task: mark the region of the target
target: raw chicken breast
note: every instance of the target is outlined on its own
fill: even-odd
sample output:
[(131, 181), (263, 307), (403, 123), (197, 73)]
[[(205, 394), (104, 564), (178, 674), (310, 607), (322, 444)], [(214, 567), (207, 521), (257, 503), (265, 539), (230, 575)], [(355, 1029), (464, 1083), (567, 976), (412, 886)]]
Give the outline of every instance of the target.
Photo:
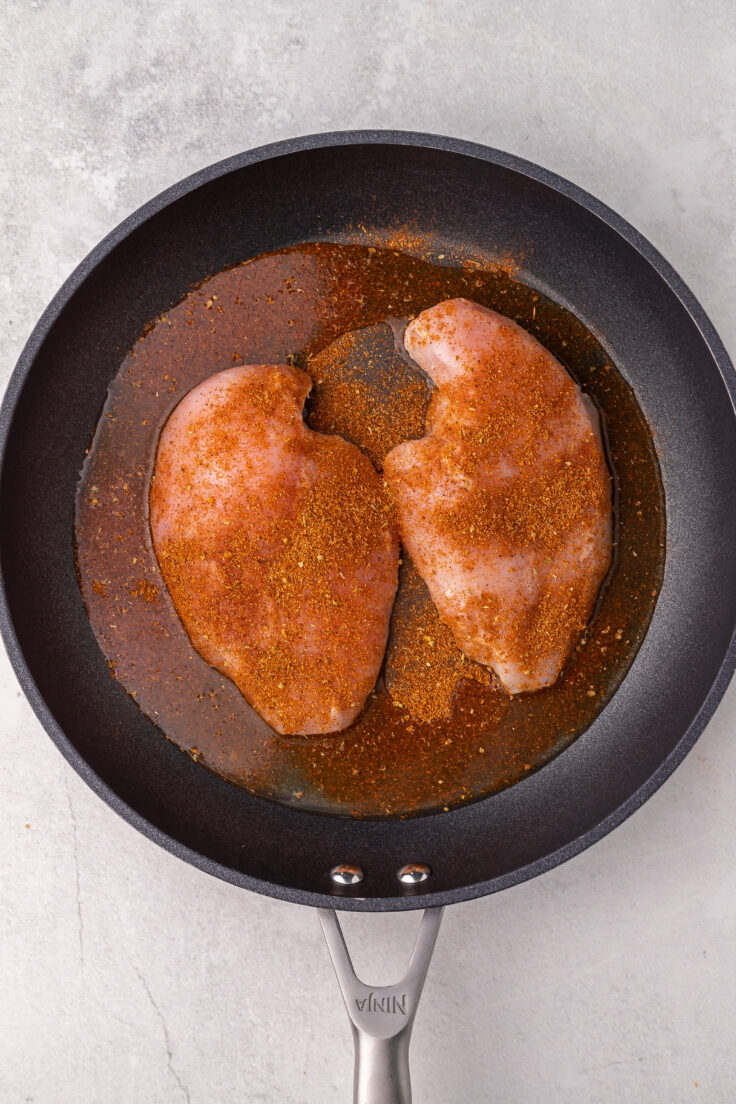
[(358, 449), (341, 438), (313, 432), (304, 423), (301, 410), (312, 383), (305, 373), (284, 364), (233, 367), (206, 380), (180, 401), (161, 433), (150, 495), (150, 525), (158, 561), (174, 605), (195, 648), (212, 665), (232, 679), (263, 718), (280, 734), (305, 734), (338, 731), (353, 722), (373, 687), (382, 662), (397, 583), (398, 538), (378, 472)]
[(510, 694), (536, 690), (554, 683), (582, 634), (611, 561), (612, 521), (611, 477), (606, 463), (597, 411), (555, 357), (515, 322), (475, 303), (460, 298), (440, 303), (421, 314), (405, 329), (405, 349), (436, 385), (428, 411), (425, 437), (397, 445), (385, 459), (384, 476), (398, 507), (401, 539), (428, 586), (441, 618), (451, 629), (459, 647), (470, 658), (492, 668)]

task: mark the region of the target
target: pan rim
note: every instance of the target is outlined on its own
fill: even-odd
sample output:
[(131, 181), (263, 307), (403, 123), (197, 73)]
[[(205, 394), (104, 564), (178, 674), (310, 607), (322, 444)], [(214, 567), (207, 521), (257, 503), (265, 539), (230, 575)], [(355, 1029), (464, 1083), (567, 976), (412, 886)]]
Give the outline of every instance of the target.
[[(10, 376), (0, 409), (0, 482), (9, 432), (22, 388), (47, 335), (72, 297), (94, 270), (123, 240), (176, 200), (229, 173), (263, 161), (309, 150), (367, 145), (405, 146), (439, 150), (496, 164), (553, 189), (587, 210), (620, 236), (644, 258), (688, 312), (711, 355), (736, 411), (736, 372), (715, 327), (692, 291), (651, 242), (615, 211), (582, 188), (550, 170), (510, 153), (469, 141), (419, 132), (392, 130), (349, 130), (306, 135), (271, 143), (222, 159), (180, 180), (140, 206), (113, 229), (87, 254), (54, 295), (33, 329)], [(505, 889), (552, 869), (588, 848), (624, 821), (661, 786), (689, 752), (715, 712), (736, 668), (736, 626), (715, 678), (699, 710), (677, 744), (648, 780), (610, 815), (562, 847), (504, 875), (450, 890), (399, 897), (347, 897), (292, 888), (244, 874), (195, 851), (154, 825), (120, 797), (89, 765), (60, 727), (41, 694), (24, 657), (12, 623), (3, 574), (0, 569), (0, 630), (13, 670), (38, 720), (69, 764), (100, 798), (137, 830), (171, 854), (220, 879), (264, 895), (301, 904), (355, 911), (400, 911), (457, 903)]]

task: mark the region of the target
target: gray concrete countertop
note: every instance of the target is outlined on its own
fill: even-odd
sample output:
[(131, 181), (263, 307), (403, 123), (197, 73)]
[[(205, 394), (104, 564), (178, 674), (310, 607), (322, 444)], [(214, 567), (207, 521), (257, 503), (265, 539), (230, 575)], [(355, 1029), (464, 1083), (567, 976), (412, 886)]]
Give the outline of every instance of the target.
[[(7, 0), (0, 4), (0, 296), (0, 369), (4, 383), (36, 318), (62, 280), (97, 241), (136, 206), (183, 175), (244, 148), (308, 131), (365, 127), (419, 129), (463, 137), (507, 149), (563, 174), (602, 198), (651, 238), (699, 296), (732, 353), (736, 349), (734, 203), (736, 192), (736, 27), (731, 0), (598, 0), (485, 3), (481, 0), (338, 0), (243, 3)], [(320, 1104), (350, 1100), (351, 1044), (341, 1001), (314, 914), (221, 884), (156, 848), (105, 807), (66, 765), (32, 714), (3, 655), (0, 670), (2, 858), (0, 865), (0, 1101), (4, 1104), (238, 1104), (243, 1101)], [(736, 802), (736, 691), (732, 688), (692, 754), (648, 805), (596, 847), (532, 883), (448, 911), (418, 1017), (411, 1049), (416, 1102), (534, 1104), (732, 1102), (736, 1093)], [(387, 981), (403, 967), (417, 917), (347, 917), (346, 929), (369, 982)]]

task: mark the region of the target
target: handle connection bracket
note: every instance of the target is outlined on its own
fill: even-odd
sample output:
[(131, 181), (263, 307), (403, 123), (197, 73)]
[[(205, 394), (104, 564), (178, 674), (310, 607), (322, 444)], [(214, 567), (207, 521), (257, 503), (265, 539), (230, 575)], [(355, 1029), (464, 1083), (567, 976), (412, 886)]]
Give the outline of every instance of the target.
[(360, 980), (355, 973), (339, 920), (334, 909), (318, 909), (323, 931), (333, 963), (352, 1028), (355, 1046), (354, 1104), (411, 1104), (411, 1093), (408, 1054), (411, 1031), (438, 933), (443, 913), (442, 907), (423, 911), (408, 971), (402, 980), (393, 985), (372, 987)]

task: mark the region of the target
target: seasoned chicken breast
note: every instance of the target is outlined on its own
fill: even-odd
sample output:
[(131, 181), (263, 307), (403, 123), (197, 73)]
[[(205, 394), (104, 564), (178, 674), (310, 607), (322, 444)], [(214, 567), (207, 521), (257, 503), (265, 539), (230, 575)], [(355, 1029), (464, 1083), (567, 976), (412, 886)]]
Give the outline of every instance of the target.
[(555, 682), (582, 634), (611, 561), (612, 493), (597, 411), (556, 358), (512, 320), (472, 302), (460, 298), (443, 302), (420, 314), (405, 330), (405, 349), (436, 385), (428, 411), (425, 437), (397, 445), (384, 461), (384, 478), (398, 508), (401, 538), (429, 589), (442, 620), (450, 627), (459, 647), (469, 658), (492, 668), (509, 693), (538, 690)]
[(337, 731), (352, 723), (372, 689), (382, 662), (397, 582), (398, 537), (380, 478), (370, 461), (355, 447), (339, 437), (312, 432), (303, 421), (302, 408), (312, 382), (305, 373), (287, 365), (249, 365), (221, 371), (192, 390), (173, 411), (160, 436), (149, 501), (151, 533), (161, 571), (177, 612), (195, 648), (208, 662), (232, 679), (263, 718), (279, 733), (304, 734)]

